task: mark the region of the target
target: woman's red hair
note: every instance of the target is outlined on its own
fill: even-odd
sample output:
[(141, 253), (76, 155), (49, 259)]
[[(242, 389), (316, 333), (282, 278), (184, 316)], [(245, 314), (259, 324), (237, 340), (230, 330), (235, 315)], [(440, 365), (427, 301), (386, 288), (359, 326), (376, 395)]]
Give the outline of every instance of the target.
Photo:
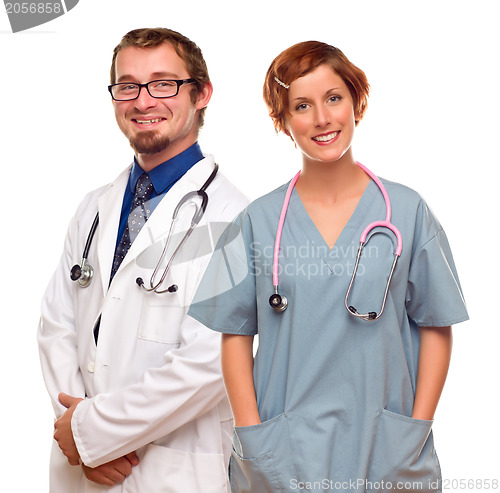
[(285, 50), (273, 60), (267, 72), (264, 85), (264, 99), (269, 110), (269, 114), (273, 120), (276, 131), (282, 131), (289, 136), (286, 124), (286, 116), (289, 111), (288, 89), (276, 82), (275, 77), (286, 85), (314, 70), (319, 66), (325, 64), (330, 66), (343, 80), (350, 92), (353, 102), (356, 126), (362, 118), (367, 106), (367, 100), (369, 92), (369, 86), (366, 76), (363, 71), (350, 62), (340, 49), (319, 41), (308, 41), (296, 44)]

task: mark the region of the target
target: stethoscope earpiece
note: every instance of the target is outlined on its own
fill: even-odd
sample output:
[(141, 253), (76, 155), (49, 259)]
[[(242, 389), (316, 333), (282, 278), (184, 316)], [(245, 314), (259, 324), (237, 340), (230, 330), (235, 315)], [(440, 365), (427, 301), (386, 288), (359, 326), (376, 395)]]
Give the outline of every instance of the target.
[[(177, 292), (178, 288), (178, 286), (174, 284), (169, 287), (168, 287), (166, 291), (173, 293)], [(136, 284), (140, 287), (142, 287), (144, 285), (144, 281), (141, 276), (136, 279)]]
[(348, 308), (348, 310), (352, 315), (359, 316), (365, 320), (376, 320), (378, 317), (376, 312), (369, 312), (365, 315), (360, 315), (356, 308), (351, 305)]

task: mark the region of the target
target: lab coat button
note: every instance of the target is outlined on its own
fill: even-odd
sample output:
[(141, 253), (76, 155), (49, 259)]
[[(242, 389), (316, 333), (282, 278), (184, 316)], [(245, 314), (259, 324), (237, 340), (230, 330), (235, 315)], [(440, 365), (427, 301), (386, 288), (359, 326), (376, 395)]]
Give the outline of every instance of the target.
[(88, 367), (87, 367), (89, 372), (94, 374), (95, 366), (94, 362), (89, 362)]

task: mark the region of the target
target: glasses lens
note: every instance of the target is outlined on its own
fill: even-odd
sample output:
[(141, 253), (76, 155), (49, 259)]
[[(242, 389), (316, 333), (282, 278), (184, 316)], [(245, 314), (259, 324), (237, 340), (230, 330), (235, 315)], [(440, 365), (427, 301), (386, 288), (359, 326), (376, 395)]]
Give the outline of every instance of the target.
[(135, 99), (138, 95), (139, 91), (139, 87), (135, 84), (125, 83), (121, 83), (112, 86), (112, 94), (114, 99), (119, 100), (128, 100)]
[(148, 88), (150, 93), (153, 97), (157, 97), (162, 98), (176, 96), (178, 88), (177, 82), (173, 80), (157, 80), (149, 83)]

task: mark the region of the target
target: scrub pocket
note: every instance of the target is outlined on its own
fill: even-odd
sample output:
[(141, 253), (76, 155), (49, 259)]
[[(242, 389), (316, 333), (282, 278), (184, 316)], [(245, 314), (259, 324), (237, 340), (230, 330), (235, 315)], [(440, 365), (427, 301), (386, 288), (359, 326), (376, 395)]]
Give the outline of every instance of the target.
[(367, 485), (367, 491), (385, 492), (390, 491), (424, 493), (441, 492), (441, 476), (440, 467), (434, 447), (431, 429), (433, 421), (415, 419), (383, 409), (379, 414)]
[(233, 438), (233, 449), (230, 464), (230, 480), (232, 493), (274, 493), (287, 491), (291, 476), (292, 461), (290, 455), (290, 446), (288, 424), (285, 415), (281, 414), (261, 424), (245, 427), (235, 427)]

